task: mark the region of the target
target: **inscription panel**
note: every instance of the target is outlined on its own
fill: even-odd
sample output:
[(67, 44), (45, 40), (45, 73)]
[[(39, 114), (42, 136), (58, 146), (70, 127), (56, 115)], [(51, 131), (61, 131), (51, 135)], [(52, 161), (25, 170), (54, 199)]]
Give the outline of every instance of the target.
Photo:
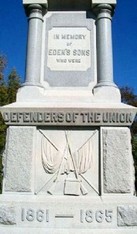
[(43, 66), (44, 76), (43, 85), (46, 85), (46, 87), (88, 87), (90, 84), (90, 87), (95, 85), (97, 80), (96, 67), (96, 34), (94, 14), (93, 16), (91, 12), (90, 13), (82, 12), (48, 12), (45, 17), (45, 31), (43, 43), (43, 52), (44, 60)]
[(24, 110), (18, 111), (20, 110), (5, 111), (2, 113), (3, 117), (4, 120), (7, 125), (34, 125), (57, 126), (55, 125), (62, 126), (109, 126), (119, 126), (117, 125), (124, 126), (129, 126), (131, 125), (133, 121), (135, 116), (135, 112), (134, 111), (130, 112), (130, 111), (125, 109), (111, 110), (106, 111), (102, 109), (99, 110), (93, 109), (92, 110), (88, 109), (83, 111), (79, 109), (76, 111), (69, 109), (61, 109), (55, 110), (48, 108), (48, 109), (44, 111), (32, 110)]
[(22, 208), (21, 213), (21, 221), (24, 222), (26, 221), (27, 223), (27, 221), (30, 222), (36, 221), (40, 223), (43, 222), (47, 222), (48, 224), (49, 220), (49, 210), (37, 209), (39, 210), (30, 209), (32, 208), (26, 209)]
[[(54, 218), (57, 219), (74, 219), (76, 215), (72, 214), (55, 214), (55, 215), (51, 217), (50, 214), (50, 210), (46, 209), (47, 210), (40, 209), (36, 210), (31, 208), (27, 209), (22, 208), (21, 211), (21, 221), (24, 222), (31, 222), (35, 221), (41, 223), (43, 222), (48, 223), (52, 221), (50, 220)], [(80, 210), (78, 211), (79, 215), (79, 220), (77, 220), (81, 223), (89, 223), (87, 224), (94, 223), (112, 223), (113, 221), (113, 210), (102, 209), (96, 210), (95, 211), (91, 209), (89, 210)]]
[(94, 210), (89, 210), (83, 211), (85, 210), (80, 210), (80, 219), (81, 223), (85, 223), (83, 222), (90, 223), (96, 222), (99, 223), (112, 223), (113, 221), (113, 210), (100, 210), (92, 211)]
[(73, 224), (73, 228), (89, 228), (93, 229), (97, 227), (100, 228), (115, 228), (113, 227), (117, 225), (117, 216), (116, 209), (107, 206), (99, 207), (91, 206), (80, 209), (82, 208), (75, 207), (72, 211), (71, 207), (63, 210), (58, 207), (58, 208), (49, 207), (45, 207), (45, 205), (41, 206), (42, 205), (34, 207), (30, 205), (30, 207), (23, 207), (22, 205), (18, 211), (19, 216), (18, 217), (18, 222), (20, 226), (40, 227), (51, 228), (49, 227), (64, 228), (66, 227), (71, 229)]
[(72, 27), (74, 28), (68, 27), (69, 28), (61, 27), (63, 28), (58, 27), (54, 28), (48, 32), (48, 55), (47, 66), (53, 71), (86, 71), (90, 66), (91, 60), (90, 39), (90, 31), (86, 28), (78, 27), (80, 28)]

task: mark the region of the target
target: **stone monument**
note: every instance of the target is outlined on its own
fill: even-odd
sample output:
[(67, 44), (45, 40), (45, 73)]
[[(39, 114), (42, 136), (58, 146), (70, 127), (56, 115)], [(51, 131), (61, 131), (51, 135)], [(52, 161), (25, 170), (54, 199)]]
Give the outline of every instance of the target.
[(26, 14), (28, 18), (28, 37), (26, 63), (26, 81), (18, 91), (16, 102), (0, 108), (5, 122), (8, 126), (7, 135), (7, 141), (3, 158), (4, 171), (3, 190), (0, 200), (0, 234), (6, 234), (46, 234), (89, 234), (137, 234), (137, 199), (134, 195), (134, 171), (131, 144), (130, 128), (136, 113), (136, 108), (121, 103), (120, 92), (113, 80), (113, 65), (111, 23), (117, 0), (23, 0)]

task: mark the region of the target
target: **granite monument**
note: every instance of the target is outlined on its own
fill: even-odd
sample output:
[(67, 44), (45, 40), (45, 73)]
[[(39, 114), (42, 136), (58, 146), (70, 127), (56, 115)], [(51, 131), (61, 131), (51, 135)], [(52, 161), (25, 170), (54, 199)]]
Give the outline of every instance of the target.
[(3, 160), (4, 169), (3, 190), (0, 200), (0, 233), (5, 234), (33, 234), (67, 234), (71, 233), (78, 234), (131, 234), (137, 234), (137, 199), (134, 195), (134, 170), (131, 143), (130, 129), (136, 114), (136, 108), (122, 103), (119, 89), (114, 82), (113, 75), (112, 20), (117, 0), (22, 0), (28, 20), (28, 36), (26, 62), (26, 73), (25, 82), (18, 91), (16, 102), (1, 108), (4, 121), (8, 125), (7, 138)]

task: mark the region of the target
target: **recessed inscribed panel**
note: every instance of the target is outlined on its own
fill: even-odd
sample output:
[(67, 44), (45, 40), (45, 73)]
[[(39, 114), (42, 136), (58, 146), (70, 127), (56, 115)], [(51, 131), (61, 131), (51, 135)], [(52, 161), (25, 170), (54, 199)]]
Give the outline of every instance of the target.
[(48, 55), (47, 66), (53, 71), (85, 71), (89, 68), (90, 68), (91, 61), (90, 40), (90, 32), (87, 28), (81, 27), (58, 27), (51, 29), (48, 33)]
[(45, 32), (43, 35), (43, 56), (45, 56), (44, 60), (44, 80), (46, 87), (49, 85), (49, 87), (87, 87), (96, 84), (96, 32), (94, 15), (90, 11), (90, 13), (79, 11), (81, 12), (69, 12), (48, 12), (45, 17), (44, 21), (45, 27)]

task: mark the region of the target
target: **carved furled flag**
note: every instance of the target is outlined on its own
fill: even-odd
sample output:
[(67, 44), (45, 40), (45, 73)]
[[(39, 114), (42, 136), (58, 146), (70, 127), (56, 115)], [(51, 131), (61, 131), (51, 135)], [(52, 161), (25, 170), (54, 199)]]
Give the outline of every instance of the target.
[[(54, 174), (56, 171), (60, 170), (60, 167), (62, 167), (61, 174), (65, 173), (69, 173), (71, 171), (75, 171), (74, 163), (73, 162), (72, 157), (74, 158), (75, 163), (78, 173), (78, 174), (82, 174), (86, 172), (87, 170), (91, 168), (92, 164), (92, 138), (94, 134), (94, 132), (90, 137), (79, 149), (74, 152), (72, 150), (72, 156), (71, 153), (70, 152), (71, 148), (71, 144), (66, 140), (66, 144), (64, 150), (64, 152), (60, 152), (60, 151), (50, 139), (44, 134), (43, 133), (42, 142), (42, 163), (44, 168), (46, 172), (50, 174)], [(66, 133), (69, 141), (69, 134), (64, 132), (65, 135)]]

